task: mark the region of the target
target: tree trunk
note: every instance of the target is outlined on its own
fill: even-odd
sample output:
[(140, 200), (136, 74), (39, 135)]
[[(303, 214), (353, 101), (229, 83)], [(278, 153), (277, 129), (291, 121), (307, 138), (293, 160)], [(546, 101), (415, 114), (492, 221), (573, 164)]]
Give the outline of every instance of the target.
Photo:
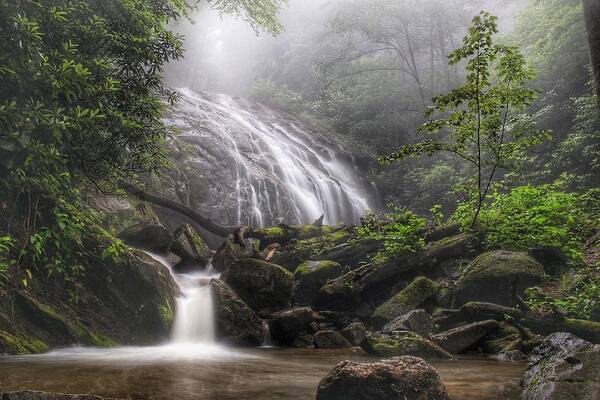
[(177, 202), (148, 193), (136, 186), (124, 181), (119, 181), (119, 187), (125, 191), (142, 199), (156, 205), (170, 209), (186, 216), (195, 222), (201, 227), (214, 234), (221, 237), (225, 237), (236, 232), (241, 227), (237, 226), (224, 226), (214, 223), (208, 218), (203, 216), (191, 209)]
[(590, 52), (592, 69), (594, 74), (597, 98), (600, 106), (600, 0), (583, 0), (585, 19), (586, 23), (588, 40)]

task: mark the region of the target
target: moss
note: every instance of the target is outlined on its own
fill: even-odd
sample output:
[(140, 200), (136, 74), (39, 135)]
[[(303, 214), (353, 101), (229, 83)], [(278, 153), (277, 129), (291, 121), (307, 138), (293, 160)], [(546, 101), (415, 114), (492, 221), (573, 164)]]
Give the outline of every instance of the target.
[(115, 341), (110, 338), (103, 335), (97, 334), (90, 332), (89, 334), (92, 344), (99, 347), (115, 347), (118, 345)]
[(284, 237), (286, 234), (285, 230), (281, 227), (265, 227), (257, 229), (252, 233), (256, 234), (260, 234), (266, 238), (275, 238)]
[(12, 335), (5, 331), (0, 331), (0, 346), (5, 348), (11, 352), (18, 354), (27, 354), (40, 353), (48, 350), (49, 346), (42, 341), (36, 338), (22, 338)]
[(451, 359), (453, 356), (431, 341), (416, 334), (406, 334), (408, 335), (396, 338), (386, 337), (371, 337), (367, 339), (368, 352), (384, 357), (390, 357), (407, 355), (412, 356), (431, 358), (438, 358)]
[(462, 281), (466, 280), (477, 279), (482, 276), (489, 277), (500, 277), (517, 274), (527, 273), (542, 276), (544, 272), (543, 267), (536, 261), (525, 253), (506, 251), (490, 251), (479, 256), (472, 262), (468, 266), (464, 274), (461, 278)]
[(412, 283), (377, 308), (371, 317), (374, 323), (379, 324), (384, 324), (412, 310), (417, 308), (430, 298), (434, 296), (440, 288), (438, 284), (431, 280), (425, 277), (417, 277)]
[(340, 264), (334, 261), (322, 260), (324, 261), (306, 262), (302, 263), (295, 271), (294, 274), (297, 279), (300, 278), (306, 277), (310, 275), (316, 274), (320, 275), (327, 272), (327, 271), (341, 268)]
[(172, 322), (174, 318), (174, 315), (173, 310), (169, 301), (165, 299), (165, 302), (159, 306), (159, 308), (160, 314), (163, 320), (167, 325), (171, 325)]

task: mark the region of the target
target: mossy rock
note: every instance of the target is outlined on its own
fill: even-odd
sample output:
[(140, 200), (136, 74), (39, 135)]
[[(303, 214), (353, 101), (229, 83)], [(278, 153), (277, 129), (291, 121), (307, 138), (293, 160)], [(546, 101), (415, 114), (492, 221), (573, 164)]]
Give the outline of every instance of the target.
[(315, 303), (319, 290), (328, 280), (336, 278), (344, 274), (344, 269), (339, 263), (332, 261), (325, 260), (321, 261), (306, 261), (299, 266), (294, 273), (294, 276), (296, 281), (294, 291), (294, 300), (296, 305), (311, 305)]
[(362, 349), (369, 354), (375, 355), (380, 357), (411, 356), (419, 357), (429, 359), (433, 358), (444, 359), (453, 359), (452, 355), (430, 340), (413, 333), (405, 333), (407, 334), (393, 336), (378, 334), (374, 334), (367, 337), (361, 344)]
[(262, 314), (274, 312), (290, 307), (293, 288), (294, 277), (291, 273), (280, 266), (256, 259), (248, 258), (233, 262), (228, 269), (221, 277), (222, 280), (232, 287), (242, 300), (258, 313)]
[(441, 287), (435, 282), (425, 277), (417, 277), (408, 286), (378, 307), (371, 316), (372, 323), (379, 327), (384, 325), (405, 314), (410, 311), (418, 308), (428, 300), (435, 296)]
[(158, 220), (145, 220), (129, 226), (120, 232), (119, 231), (118, 237), (126, 243), (131, 246), (151, 251), (160, 252), (167, 252), (174, 240), (173, 236), (169, 232)]
[(525, 253), (498, 250), (482, 254), (469, 264), (464, 274), (459, 280), (455, 295), (455, 306), (460, 306), (471, 301), (487, 302), (507, 306), (516, 306), (512, 294), (522, 294), (524, 290), (541, 283), (544, 273), (544, 268), (540, 263)]

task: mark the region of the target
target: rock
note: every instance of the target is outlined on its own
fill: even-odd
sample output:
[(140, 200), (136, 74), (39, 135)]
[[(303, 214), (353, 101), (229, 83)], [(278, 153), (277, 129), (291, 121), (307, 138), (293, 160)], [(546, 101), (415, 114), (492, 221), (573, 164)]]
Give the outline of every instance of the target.
[(137, 223), (126, 228), (117, 235), (118, 238), (122, 240), (127, 244), (131, 246), (154, 252), (164, 253), (168, 251), (174, 240), (172, 236), (166, 228), (161, 223), (156, 220), (148, 220)]
[(529, 250), (528, 254), (542, 265), (547, 275), (558, 276), (564, 273), (567, 266), (568, 260), (567, 256), (559, 248), (547, 246), (549, 247), (538, 247)]
[(413, 310), (399, 317), (385, 325), (382, 329), (382, 333), (389, 334), (395, 331), (411, 331), (426, 337), (430, 336), (435, 326), (432, 316), (422, 309), (416, 309), (418, 310)]
[(294, 299), (296, 305), (310, 305), (314, 304), (320, 288), (329, 280), (340, 276), (345, 272), (340, 264), (336, 262), (323, 260), (324, 261), (307, 261), (303, 263), (295, 270), (294, 275), (296, 282), (294, 290)]
[(366, 338), (367, 333), (367, 329), (363, 323), (359, 322), (355, 322), (346, 326), (340, 333), (354, 346), (359, 346), (362, 341)]
[(244, 303), (237, 295), (226, 283), (219, 279), (211, 279), (210, 284), (214, 300), (217, 339), (226, 343), (239, 346), (253, 346), (261, 344), (264, 336), (262, 321), (249, 306)]
[(212, 257), (212, 254), (208, 246), (200, 236), (190, 224), (183, 224), (174, 232), (174, 241), (170, 247), (171, 252), (180, 257), (181, 261), (173, 267), (177, 270), (183, 272), (195, 269), (204, 269)]
[(293, 276), (291, 273), (279, 266), (255, 259), (246, 258), (235, 262), (230, 265), (226, 272), (222, 274), (221, 279), (231, 286), (241, 299), (253, 309), (260, 314), (266, 314), (281, 310), (290, 307), (293, 287)]
[(455, 294), (455, 305), (459, 306), (470, 301), (488, 302), (508, 306), (516, 306), (512, 294), (522, 294), (524, 290), (540, 283), (544, 274), (544, 267), (533, 258), (524, 253), (498, 250), (486, 253), (479, 256), (469, 265), (464, 275), (460, 278)]
[(98, 396), (85, 394), (71, 394), (51, 393), (39, 391), (27, 390), (17, 391), (2, 393), (2, 400), (109, 400)]
[(249, 234), (253, 238), (260, 240), (260, 247), (263, 248), (271, 244), (277, 243), (283, 246), (292, 240), (305, 240), (323, 236), (349, 228), (343, 225), (332, 226), (326, 225), (318, 226), (313, 224), (299, 225), (292, 225), (280, 224), (274, 227), (263, 227), (253, 228)]
[(571, 334), (559, 332), (552, 334), (545, 338), (541, 345), (535, 348), (530, 354), (523, 382), (524, 390), (522, 396), (522, 400), (569, 400), (573, 399), (582, 400), (600, 400), (600, 345), (594, 345)]
[(480, 239), (478, 235), (461, 234), (430, 243), (420, 252), (400, 255), (381, 252), (372, 258), (372, 262), (345, 274), (329, 282), (320, 289), (315, 306), (318, 310), (328, 310), (354, 313), (366, 304), (373, 303), (380, 303), (388, 299), (397, 282), (409, 281), (419, 274), (436, 273), (441, 262), (448, 259), (468, 256), (480, 246)]
[(313, 321), (313, 313), (311, 309), (307, 307), (296, 308), (275, 313), (269, 321), (269, 327), (271, 334), (271, 339), (277, 344), (283, 346), (293, 346), (299, 336), (304, 333), (310, 333), (312, 329), (311, 325)]
[(233, 243), (231, 239), (226, 239), (215, 253), (211, 261), (212, 267), (215, 271), (222, 273), (226, 272), (230, 265), (244, 258), (251, 258), (253, 255), (251, 250), (242, 248), (239, 244)]
[(352, 346), (341, 333), (337, 331), (331, 330), (323, 330), (315, 333), (313, 339), (315, 347), (323, 349), (328, 349), (347, 348)]
[(403, 400), (448, 400), (447, 391), (440, 377), (435, 369), (420, 358), (404, 356), (373, 363), (362, 363), (350, 361), (343, 361), (332, 369), (328, 375), (319, 382), (316, 398), (318, 400), (390, 400), (394, 399)]
[(514, 361), (518, 362), (526, 360), (526, 356), (522, 351), (518, 350), (511, 350), (509, 351), (504, 351), (497, 354), (494, 358), (501, 361)]
[(436, 343), (449, 352), (457, 354), (465, 351), (475, 344), (490, 332), (492, 332), (498, 328), (498, 322), (494, 320), (489, 320), (487, 321), (477, 322), (468, 324), (434, 335), (432, 338)]
[(413, 333), (405, 332), (407, 333), (396, 333), (392, 335), (376, 334), (369, 335), (361, 344), (361, 348), (369, 354), (385, 357), (407, 355), (426, 358), (453, 359), (452, 355), (432, 341)]
[(418, 277), (404, 289), (395, 295), (376, 309), (371, 317), (371, 322), (377, 326), (382, 326), (414, 309), (422, 305), (429, 299), (435, 296), (440, 288), (438, 284), (425, 277)]

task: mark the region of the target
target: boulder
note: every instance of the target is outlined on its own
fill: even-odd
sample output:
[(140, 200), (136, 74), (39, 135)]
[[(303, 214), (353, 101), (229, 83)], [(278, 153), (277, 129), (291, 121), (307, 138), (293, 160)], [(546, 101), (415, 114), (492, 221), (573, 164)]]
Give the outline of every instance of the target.
[(235, 243), (230, 239), (226, 239), (216, 251), (211, 261), (212, 268), (216, 271), (222, 273), (226, 272), (230, 265), (244, 258), (252, 258), (254, 255), (251, 249), (241, 247), (240, 245)]
[(102, 397), (93, 395), (85, 394), (72, 394), (52, 393), (39, 391), (29, 390), (24, 390), (22, 391), (16, 391), (4, 393), (2, 395), (2, 400), (105, 400)]
[(369, 354), (384, 357), (407, 355), (425, 358), (452, 359), (452, 355), (432, 341), (413, 333), (405, 332), (407, 333), (395, 333), (391, 335), (379, 334), (370, 334), (361, 344), (361, 348)]
[(422, 277), (417, 277), (412, 283), (377, 308), (371, 316), (372, 323), (379, 327), (384, 325), (405, 314), (410, 311), (422, 306), (425, 302), (435, 296), (439, 289), (439, 285), (428, 278)]
[(226, 343), (239, 346), (251, 346), (260, 345), (263, 340), (264, 334), (262, 322), (252, 309), (241, 300), (237, 295), (226, 283), (219, 279), (211, 279), (210, 284), (214, 300), (217, 339)]
[(563, 253), (561, 249), (554, 247), (547, 246), (545, 247), (539, 247), (530, 249), (528, 254), (542, 265), (547, 275), (558, 276), (565, 272), (569, 258)]
[(212, 257), (212, 254), (208, 246), (196, 231), (190, 224), (183, 224), (174, 232), (174, 241), (170, 248), (171, 252), (179, 256), (181, 261), (173, 267), (179, 271), (186, 271), (196, 269), (204, 269)]
[(293, 287), (293, 275), (288, 271), (277, 265), (255, 259), (247, 258), (232, 263), (226, 271), (222, 274), (221, 279), (234, 289), (241, 299), (253, 309), (260, 314), (267, 314), (290, 307)]
[(381, 252), (374, 257), (370, 263), (347, 273), (329, 282), (320, 289), (315, 306), (318, 310), (328, 310), (354, 313), (366, 304), (383, 302), (389, 298), (398, 282), (413, 280), (419, 274), (439, 273), (438, 268), (442, 261), (454, 258), (465, 257), (469, 255), (480, 247), (480, 235), (461, 234), (430, 243), (421, 252), (406, 254), (400, 254)]
[(354, 322), (347, 325), (340, 333), (354, 346), (359, 346), (362, 341), (366, 338), (367, 334), (367, 329), (363, 323), (359, 322)]
[(411, 331), (426, 337), (430, 336), (435, 326), (432, 316), (423, 309), (415, 309), (397, 318), (385, 325), (382, 329), (382, 333), (389, 334), (395, 331)]
[(313, 338), (315, 347), (323, 349), (328, 349), (347, 348), (352, 346), (341, 333), (337, 331), (333, 330), (323, 330), (315, 333)]
[(463, 276), (459, 279), (457, 288), (455, 292), (455, 305), (460, 306), (470, 301), (488, 302), (508, 306), (516, 306), (515, 295), (521, 295), (524, 290), (540, 283), (544, 274), (544, 267), (533, 258), (525, 253), (498, 250), (479, 255), (468, 267)]
[(174, 240), (173, 237), (165, 227), (157, 220), (145, 220), (127, 227), (116, 236), (130, 246), (154, 252), (163, 253), (167, 252)]
[(434, 335), (432, 338), (436, 343), (449, 352), (457, 354), (465, 351), (470, 348), (490, 332), (492, 332), (498, 328), (498, 322), (494, 320), (489, 320), (487, 321), (477, 322), (468, 324)]
[(307, 261), (303, 263), (295, 270), (294, 275), (296, 282), (294, 290), (294, 300), (296, 305), (310, 305), (314, 304), (320, 288), (329, 280), (341, 276), (345, 271), (339, 263), (331, 261), (324, 260), (322, 261)]
[(295, 308), (274, 313), (269, 321), (269, 329), (271, 334), (271, 338), (277, 345), (286, 346), (293, 346), (299, 336), (305, 333), (309, 333), (312, 331), (313, 313), (311, 309), (307, 307)]
[(435, 369), (420, 358), (404, 356), (389, 359), (374, 363), (362, 363), (350, 361), (343, 361), (332, 369), (327, 376), (320, 381), (317, 390), (316, 400), (384, 400), (388, 399), (409, 400), (448, 400), (447, 391), (440, 377)]
[(582, 400), (600, 400), (600, 345), (594, 345), (571, 334), (559, 332), (552, 334), (545, 338), (541, 345), (535, 348), (529, 356), (527, 367), (523, 383), (524, 390), (522, 396), (522, 400), (569, 400), (573, 399)]

